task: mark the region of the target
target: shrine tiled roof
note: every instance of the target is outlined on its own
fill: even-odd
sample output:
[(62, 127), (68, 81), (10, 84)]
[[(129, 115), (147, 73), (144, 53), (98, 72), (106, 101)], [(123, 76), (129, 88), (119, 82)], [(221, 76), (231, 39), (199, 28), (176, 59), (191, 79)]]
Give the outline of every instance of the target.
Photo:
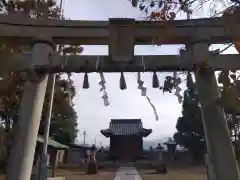
[(142, 124), (141, 119), (112, 119), (110, 123), (110, 125), (109, 129), (101, 130), (101, 133), (107, 137), (114, 136), (135, 135), (140, 135), (145, 137), (149, 135), (152, 131), (151, 129), (145, 129)]
[[(53, 148), (60, 149), (66, 149), (69, 147), (67, 146), (62, 144), (49, 138), (48, 141), (48, 146), (55, 147)], [(42, 143), (44, 143), (44, 139), (43, 136), (38, 136), (37, 138), (37, 142), (44, 144)]]

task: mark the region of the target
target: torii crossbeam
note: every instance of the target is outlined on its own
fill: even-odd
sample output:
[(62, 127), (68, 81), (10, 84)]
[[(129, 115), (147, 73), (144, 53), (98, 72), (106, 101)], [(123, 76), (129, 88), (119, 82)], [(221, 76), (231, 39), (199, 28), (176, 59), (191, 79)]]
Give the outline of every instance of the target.
[[(27, 43), (31, 42), (32, 38), (38, 37), (40, 34), (46, 37), (51, 37), (53, 41), (57, 44), (84, 45), (109, 45), (110, 29), (111, 25), (130, 27), (133, 27), (135, 42), (136, 45), (141, 45), (152, 44), (153, 38), (158, 37), (161, 39), (161, 44), (186, 44), (191, 43), (196, 40), (195, 37), (198, 33), (203, 33), (208, 36), (208, 41), (212, 44), (218, 44), (231, 42), (240, 36), (240, 25), (232, 18), (218, 18), (185, 20), (165, 21), (136, 21), (133, 19), (111, 19), (108, 21), (96, 21), (50, 20), (41, 20), (21, 18), (14, 16), (12, 17), (0, 15), (0, 39), (9, 38), (15, 41), (21, 41)], [(206, 39), (201, 38), (196, 41), (206, 41)], [(117, 24), (116, 23), (119, 20), (122, 22)]]
[[(97, 72), (122, 72), (124, 69), (124, 72), (138, 72), (169, 71), (193, 71), (198, 69), (202, 65), (195, 61), (191, 55), (187, 57), (178, 55), (150, 55), (142, 56), (138, 55), (134, 56), (131, 63), (123, 63), (120, 67), (119, 63), (112, 61), (110, 56), (105, 56), (101, 55), (97, 56), (88, 55), (84, 56), (76, 55), (68, 55), (62, 56), (56, 53), (49, 56), (49, 61), (44, 64), (33, 64), (31, 60), (31, 54), (0, 54), (1, 64), (1, 68), (0, 75), (9, 72), (25, 72), (30, 69), (37, 69), (49, 73), (54, 73), (63, 72), (70, 73), (72, 72), (77, 73), (88, 72), (86, 73)], [(240, 70), (240, 54), (233, 54), (217, 55), (209, 53), (209, 60), (206, 64), (213, 70), (217, 71), (224, 70)]]

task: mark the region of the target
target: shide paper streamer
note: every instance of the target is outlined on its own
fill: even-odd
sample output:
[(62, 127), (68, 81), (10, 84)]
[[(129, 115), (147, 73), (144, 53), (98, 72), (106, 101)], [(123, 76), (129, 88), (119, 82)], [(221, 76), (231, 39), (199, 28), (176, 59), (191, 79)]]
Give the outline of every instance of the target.
[[(144, 81), (142, 81), (141, 76), (141, 72), (137, 72), (137, 77), (138, 89), (141, 90), (141, 95), (146, 97), (146, 98), (148, 102), (152, 108), (155, 116), (156, 121), (160, 120), (159, 119), (159, 118), (156, 108), (149, 97), (147, 95), (147, 89), (148, 88), (144, 87)], [(102, 91), (102, 97), (105, 106), (109, 106), (110, 104), (108, 100), (108, 95), (106, 89), (106, 84), (105, 86), (106, 81), (103, 72), (100, 72), (99, 71), (99, 58), (96, 64), (96, 71), (97, 73), (98, 71), (100, 76), (100, 80), (99, 85), (101, 86), (100, 91), (101, 93)], [(181, 88), (177, 86), (181, 83), (181, 79), (177, 77), (177, 76), (176, 72), (173, 73), (174, 85), (176, 90), (174, 95), (177, 96), (179, 103), (181, 103), (183, 98), (180, 94), (181, 90)], [(156, 72), (153, 72), (152, 84), (153, 88), (157, 88), (161, 89), (158, 77)], [(121, 72), (120, 81), (120, 89), (123, 90), (127, 88), (126, 82), (124, 77), (123, 72)], [(89, 88), (89, 86), (87, 74), (85, 74), (84, 81), (86, 81), (82, 84), (85, 84), (84, 88)], [(143, 72), (145, 71), (145, 66), (144, 61), (142, 58)]]
[(149, 97), (147, 96), (146, 91), (147, 93), (147, 88), (143, 86), (144, 83), (141, 79), (141, 74), (142, 73), (138, 72), (137, 77), (138, 89), (142, 90), (141, 91), (141, 95), (147, 97), (145, 98), (149, 101), (148, 102), (152, 108), (155, 116), (155, 120), (157, 121), (159, 120), (159, 116), (158, 115), (156, 109), (154, 105), (151, 101)]
[(108, 100), (108, 95), (106, 89), (105, 82), (106, 84), (105, 78), (103, 72), (98, 73), (100, 74), (100, 80), (99, 85), (101, 86), (100, 91), (101, 92), (103, 93), (102, 98), (105, 106), (109, 106), (110, 104)]
[(100, 63), (99, 56), (96, 64), (96, 71), (97, 73), (98, 71), (100, 76), (100, 80), (99, 84), (101, 88), (100, 87), (100, 92), (102, 92), (102, 97), (104, 104), (104, 106), (109, 106), (110, 104), (108, 100), (108, 95), (106, 89), (106, 82), (103, 72), (100, 72), (99, 71), (99, 61)]
[(177, 78), (177, 73), (175, 72), (173, 72), (173, 76), (175, 89), (175, 93), (174, 94), (177, 98), (179, 103), (182, 103), (183, 97), (180, 93), (182, 89), (178, 86), (181, 84), (181, 80), (178, 76)]
[(155, 117), (156, 121), (160, 120), (159, 119), (159, 116), (158, 115), (155, 107), (154, 104), (153, 104), (148, 96), (146, 96), (147, 99), (153, 110)]

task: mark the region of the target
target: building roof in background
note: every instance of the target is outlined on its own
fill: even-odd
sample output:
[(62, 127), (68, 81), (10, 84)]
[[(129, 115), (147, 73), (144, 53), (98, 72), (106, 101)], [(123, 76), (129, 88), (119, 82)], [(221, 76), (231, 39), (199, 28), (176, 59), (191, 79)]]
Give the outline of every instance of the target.
[(164, 143), (167, 144), (171, 144), (176, 145), (176, 141), (171, 138), (170, 138)]
[[(51, 146), (57, 149), (66, 149), (69, 147), (67, 146), (62, 144), (49, 138), (48, 141), (48, 146)], [(44, 139), (43, 136), (38, 136), (37, 138), (37, 142), (44, 144), (42, 143), (44, 143)]]
[(135, 135), (140, 135), (144, 137), (148, 136), (152, 131), (152, 129), (145, 129), (142, 124), (141, 119), (112, 119), (110, 123), (110, 125), (108, 129), (102, 130), (101, 131), (102, 134), (107, 137), (114, 136)]
[(85, 149), (90, 149), (91, 147), (91, 145), (87, 144), (70, 144), (69, 147), (73, 148), (77, 148), (82, 149), (80, 148)]

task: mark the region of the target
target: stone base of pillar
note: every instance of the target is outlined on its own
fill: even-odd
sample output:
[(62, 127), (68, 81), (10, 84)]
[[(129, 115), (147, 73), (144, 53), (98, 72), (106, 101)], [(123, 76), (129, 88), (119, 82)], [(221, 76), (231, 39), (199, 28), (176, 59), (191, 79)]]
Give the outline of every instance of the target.
[(162, 162), (158, 162), (158, 164), (157, 162), (155, 166), (156, 172), (157, 173), (166, 174), (167, 172), (166, 163)]
[(214, 173), (213, 167), (214, 166), (210, 163), (209, 158), (207, 154), (204, 155), (205, 159), (205, 161), (207, 176), (207, 180), (216, 180), (216, 177)]
[(96, 163), (94, 163), (90, 162), (89, 164), (88, 162), (87, 173), (88, 174), (97, 174), (98, 172), (98, 167)]

